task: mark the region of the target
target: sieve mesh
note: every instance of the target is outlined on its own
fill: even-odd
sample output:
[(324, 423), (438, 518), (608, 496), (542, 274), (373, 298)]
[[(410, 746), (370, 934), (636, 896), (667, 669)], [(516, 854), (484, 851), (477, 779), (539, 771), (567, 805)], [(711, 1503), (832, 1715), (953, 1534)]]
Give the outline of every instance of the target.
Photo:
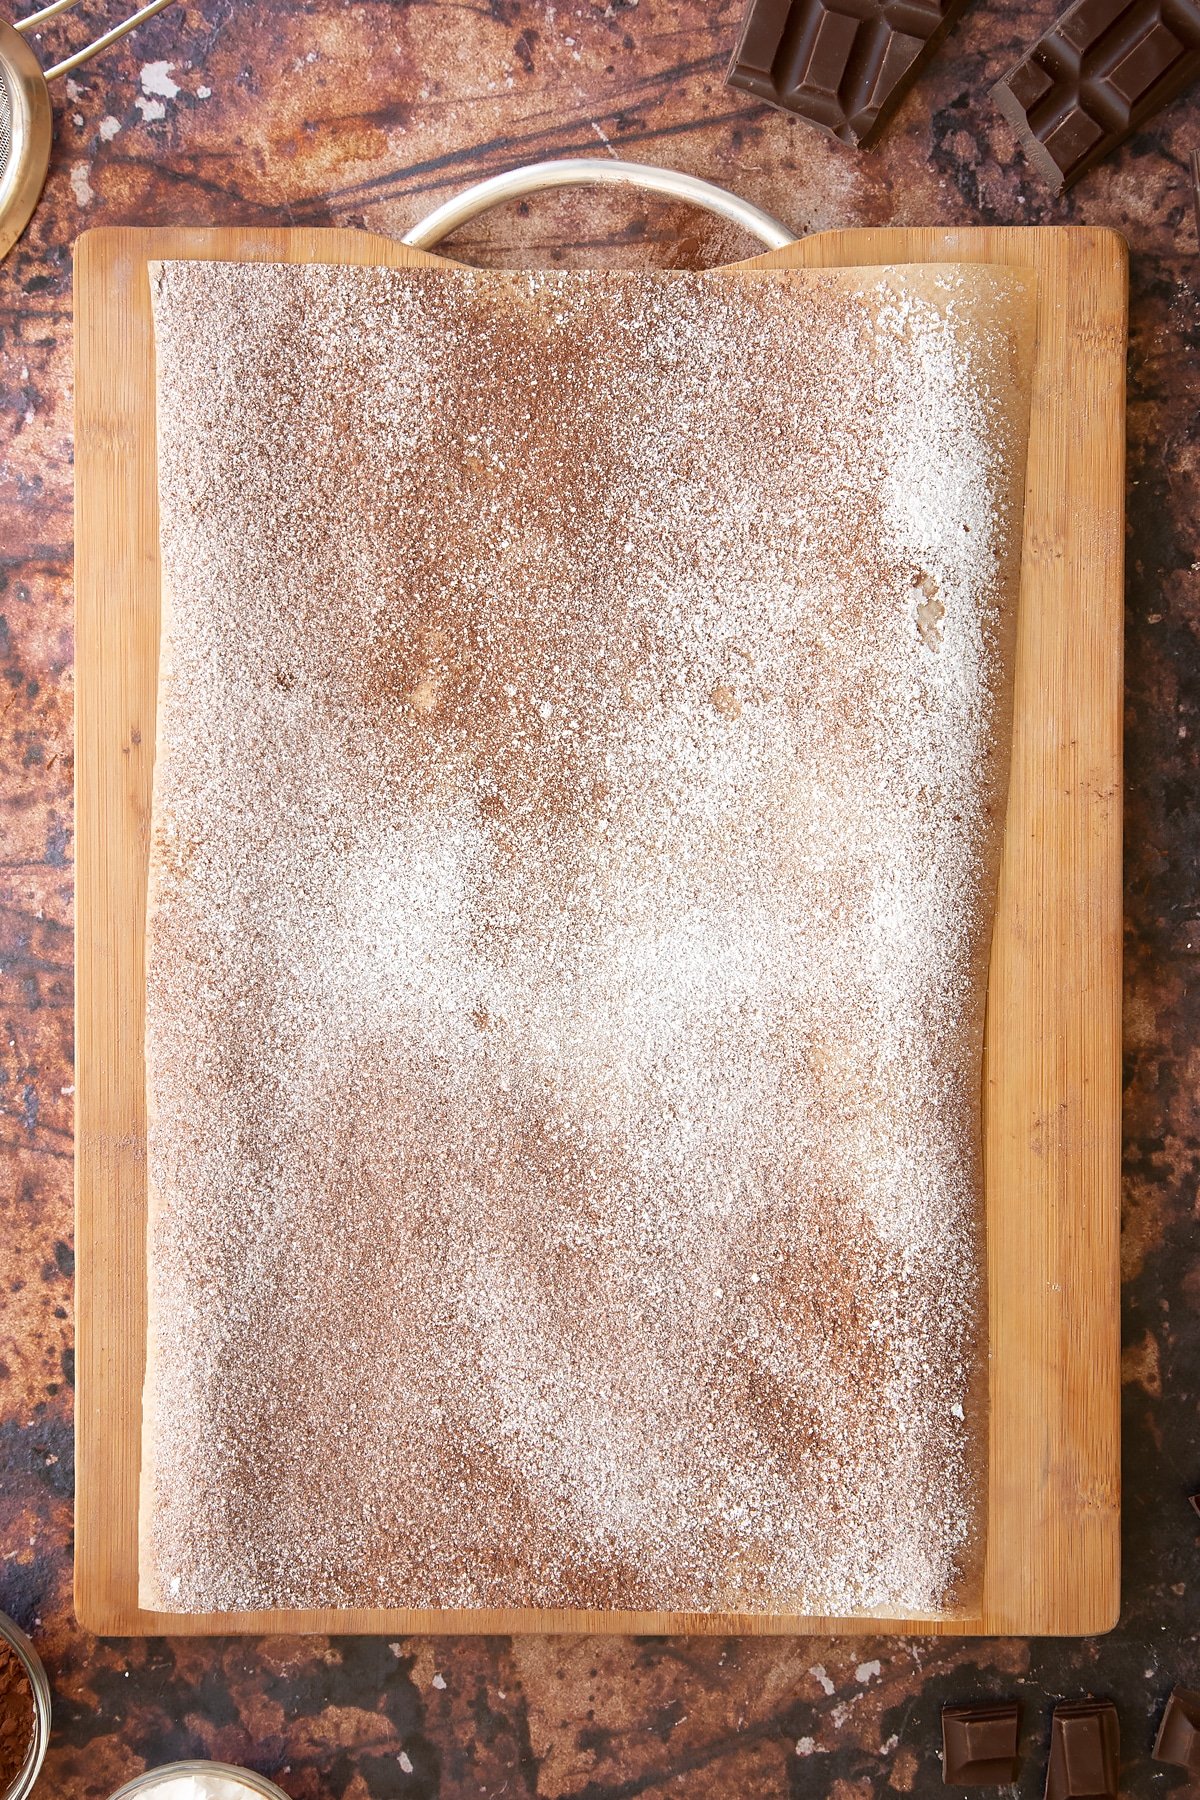
[(0, 180), (2, 180), (8, 164), (12, 143), (12, 110), (9, 86), (2, 63), (0, 63)]

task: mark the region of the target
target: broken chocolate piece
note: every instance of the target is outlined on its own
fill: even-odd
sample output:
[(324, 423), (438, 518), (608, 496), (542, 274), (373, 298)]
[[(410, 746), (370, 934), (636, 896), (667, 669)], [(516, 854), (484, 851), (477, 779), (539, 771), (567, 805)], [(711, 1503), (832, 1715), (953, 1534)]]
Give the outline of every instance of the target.
[(1015, 1780), (1018, 1768), (1019, 1709), (1016, 1702), (997, 1702), (969, 1705), (945, 1705), (942, 1710), (943, 1778), (947, 1785), (971, 1786), (1008, 1784)]
[(968, 0), (751, 0), (725, 82), (804, 118), (847, 143), (861, 147), (872, 139), (914, 81), (919, 67), (964, 8)]
[[(1189, 1496), (1189, 1503), (1194, 1511), (1200, 1515), (1200, 1493), (1194, 1493)], [(1200, 226), (1200, 215), (1198, 215), (1198, 226)]]
[(1200, 76), (1200, 10), (1185, 0), (1075, 0), (991, 93), (995, 103), (1013, 127), (1030, 161), (1052, 188), (1061, 192)]
[(1176, 1688), (1168, 1700), (1152, 1752), (1153, 1760), (1181, 1767), (1196, 1775), (1200, 1775), (1200, 1692)]
[(1053, 1714), (1050, 1757), (1044, 1800), (1116, 1800), (1118, 1791), (1119, 1751), (1119, 1727), (1115, 1706), (1107, 1700), (1059, 1704)]
[[(1200, 151), (1192, 150), (1190, 157), (1190, 167), (1193, 208), (1196, 221), (1198, 246), (1200, 243)], [(1193, 1495), (1192, 1505), (1200, 1512), (1200, 1496)]]

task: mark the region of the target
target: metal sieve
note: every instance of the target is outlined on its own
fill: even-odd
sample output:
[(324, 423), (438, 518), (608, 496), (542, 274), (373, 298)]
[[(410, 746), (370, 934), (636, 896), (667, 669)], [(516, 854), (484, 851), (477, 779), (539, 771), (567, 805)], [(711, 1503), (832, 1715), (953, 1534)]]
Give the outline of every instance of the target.
[(0, 170), (7, 164), (11, 143), (11, 108), (8, 85), (0, 69)]
[(11, 25), (0, 20), (0, 257), (5, 256), (27, 225), (45, 183), (52, 142), (52, 111), (47, 84), (52, 78), (69, 73), (168, 5), (171, 0), (153, 0), (70, 56), (44, 71), (21, 34), (38, 28), (47, 20), (77, 4), (77, 0), (56, 0)]

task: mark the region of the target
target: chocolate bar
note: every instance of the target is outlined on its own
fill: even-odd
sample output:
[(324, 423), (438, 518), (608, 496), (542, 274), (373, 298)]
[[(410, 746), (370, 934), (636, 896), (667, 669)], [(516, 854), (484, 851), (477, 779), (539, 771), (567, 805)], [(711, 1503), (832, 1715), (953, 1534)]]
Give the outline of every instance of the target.
[(991, 93), (995, 103), (1013, 127), (1030, 161), (1051, 187), (1059, 192), (1075, 181), (1200, 75), (1200, 12), (1186, 0), (1075, 0)]
[(1018, 1769), (1019, 1708), (1015, 1701), (968, 1705), (945, 1705), (942, 1712), (943, 1758), (943, 1779), (946, 1785), (966, 1786), (1007, 1784), (1015, 1781)]
[(1181, 1767), (1196, 1775), (1200, 1775), (1200, 1692), (1176, 1688), (1167, 1703), (1152, 1752), (1153, 1760)]
[(968, 0), (751, 0), (725, 82), (804, 118), (850, 145), (863, 146), (872, 139), (914, 81), (919, 67), (964, 8)]
[(1059, 1704), (1053, 1714), (1050, 1756), (1044, 1800), (1116, 1800), (1118, 1792), (1119, 1754), (1119, 1727), (1115, 1706), (1106, 1700)]

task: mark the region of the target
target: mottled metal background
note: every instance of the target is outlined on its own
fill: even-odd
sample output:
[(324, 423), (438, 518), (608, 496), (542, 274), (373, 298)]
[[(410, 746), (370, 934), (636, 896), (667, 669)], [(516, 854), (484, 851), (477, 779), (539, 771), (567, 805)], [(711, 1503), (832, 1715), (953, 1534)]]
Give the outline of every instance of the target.
[[(721, 86), (738, 8), (702, 0), (297, 0), (181, 2), (57, 92), (57, 147), (43, 207), (0, 273), (0, 717), (0, 1124), (5, 1152), (0, 1190), (0, 1601), (41, 1645), (55, 1689), (56, 1728), (41, 1793), (100, 1797), (147, 1764), (203, 1753), (271, 1772), (296, 1800), (453, 1797), (820, 1796), (843, 1800), (938, 1790), (937, 1713), (943, 1699), (1016, 1693), (1024, 1702), (1022, 1795), (1038, 1795), (1054, 1697), (1111, 1694), (1121, 1710), (1127, 1794), (1153, 1795), (1183, 1779), (1149, 1764), (1153, 1714), (1175, 1681), (1200, 1685), (1200, 1540), (1185, 1495), (1200, 1479), (1200, 1255), (1194, 1223), (1200, 1162), (1200, 929), (1198, 373), (1200, 262), (1186, 176), (1187, 151), (1200, 145), (1200, 102), (1183, 101), (1060, 202), (1032, 179), (985, 94), (1052, 11), (1053, 0), (978, 0), (874, 152), (857, 154)], [(71, 1610), (72, 1381), (71, 240), (94, 223), (314, 222), (400, 233), (447, 193), (485, 173), (534, 157), (608, 152), (671, 163), (735, 188), (802, 232), (849, 223), (1093, 222), (1124, 231), (1133, 251), (1128, 622), (1125, 1607), (1116, 1633), (1088, 1642), (407, 1640), (95, 1642), (77, 1628)], [(511, 207), (454, 240), (462, 259), (524, 266), (707, 264), (750, 251), (734, 231), (664, 205), (573, 193)], [(90, 20), (67, 15), (40, 46), (46, 59), (82, 42)]]

